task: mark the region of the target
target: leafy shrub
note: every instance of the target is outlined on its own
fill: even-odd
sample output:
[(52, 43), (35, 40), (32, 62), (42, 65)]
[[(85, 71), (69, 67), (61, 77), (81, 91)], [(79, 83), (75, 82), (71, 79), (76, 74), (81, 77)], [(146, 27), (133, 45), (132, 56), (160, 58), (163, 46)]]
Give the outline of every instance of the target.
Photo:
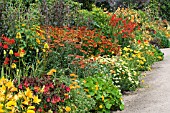
[(170, 21), (170, 13), (169, 12), (170, 8), (170, 4), (169, 0), (158, 0), (160, 4), (160, 17), (164, 18), (162, 19), (168, 19), (166, 20)]
[(170, 41), (169, 40), (164, 33), (163, 31), (161, 34), (161, 31), (159, 31), (155, 34), (153, 34), (154, 39), (156, 39), (160, 40), (160, 43), (158, 47), (162, 48), (166, 48), (170, 47)]
[(83, 10), (79, 10), (80, 15), (79, 19), (83, 20), (79, 22), (79, 26), (85, 25), (90, 29), (94, 29), (96, 28), (101, 29), (105, 29), (105, 26), (107, 26), (110, 18), (111, 17), (100, 8), (94, 7), (93, 7), (92, 11)]
[(84, 89), (96, 102), (95, 108), (92, 109), (99, 112), (110, 112), (110, 110), (115, 110), (119, 109), (122, 110), (124, 109), (124, 105), (122, 100), (122, 96), (119, 89), (115, 86), (112, 83), (112, 82), (111, 78), (107, 78), (109, 77), (105, 75), (96, 74), (98, 75), (86, 77), (83, 81), (82, 79)]

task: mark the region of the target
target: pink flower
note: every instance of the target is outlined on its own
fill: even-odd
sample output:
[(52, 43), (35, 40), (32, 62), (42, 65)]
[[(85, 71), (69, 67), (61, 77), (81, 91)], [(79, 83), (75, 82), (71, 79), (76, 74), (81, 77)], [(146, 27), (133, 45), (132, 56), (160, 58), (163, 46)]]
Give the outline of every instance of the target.
[(50, 102), (50, 97), (48, 97), (46, 101), (49, 102)]
[(22, 90), (23, 86), (22, 88), (22, 84), (21, 84), (17, 87)]

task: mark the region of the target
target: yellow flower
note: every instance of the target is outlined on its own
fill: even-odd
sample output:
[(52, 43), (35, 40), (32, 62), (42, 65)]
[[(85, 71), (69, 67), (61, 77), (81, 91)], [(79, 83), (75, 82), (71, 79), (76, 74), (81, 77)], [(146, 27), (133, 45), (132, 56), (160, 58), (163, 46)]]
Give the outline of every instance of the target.
[(95, 85), (95, 90), (97, 91), (99, 87), (97, 86), (99, 85)]
[(35, 113), (35, 111), (33, 110), (27, 110), (27, 113)]
[(70, 87), (70, 89), (75, 89), (75, 85), (74, 87), (72, 84), (68, 87)]
[(4, 55), (6, 55), (6, 51), (5, 50), (3, 51)]
[(83, 83), (86, 83), (86, 80), (83, 80)]
[(5, 84), (7, 81), (8, 80), (4, 78), (4, 75), (0, 80), (0, 85)]
[(17, 105), (15, 101), (10, 101), (6, 103), (6, 107), (7, 109), (11, 109)]
[(80, 86), (78, 85), (76, 85), (75, 88), (80, 88)]
[(53, 75), (54, 71), (55, 72), (57, 71), (55, 69), (51, 69), (47, 74), (48, 75)]
[(18, 91), (17, 90), (17, 88), (13, 87), (9, 90), (12, 92)]
[(130, 49), (126, 47), (123, 48), (124, 51), (128, 51)]
[(91, 98), (91, 95), (87, 95), (88, 98)]
[(28, 110), (35, 109), (35, 106), (30, 106), (29, 105)]
[(21, 39), (22, 37), (21, 38), (21, 33), (19, 31), (16, 35), (16, 39), (17, 38)]
[(49, 49), (49, 46), (46, 42), (44, 45), (44, 49)]
[(39, 39), (40, 38), (36, 38), (36, 41), (39, 45), (41, 43)]
[(102, 94), (101, 99), (102, 97), (102, 101), (104, 101), (104, 96)]
[(41, 99), (38, 99), (38, 96), (34, 96), (33, 98), (33, 102), (37, 104), (39, 104), (40, 101), (41, 103)]
[(40, 91), (42, 94), (44, 91), (45, 86), (44, 85)]
[(33, 94), (31, 90), (28, 88), (26, 88), (26, 90), (25, 95), (30, 98), (33, 98)]
[(0, 113), (5, 113), (5, 111), (3, 109), (3, 104), (0, 104)]
[(13, 54), (13, 50), (10, 50), (9, 53), (11, 56)]
[(87, 92), (90, 90), (87, 89), (83, 89)]
[(24, 102), (22, 102), (22, 104), (27, 105), (28, 105), (30, 100), (28, 99), (30, 98), (26, 97), (28, 98), (24, 97)]
[(16, 68), (16, 64), (14, 63), (12, 63), (11, 66), (12, 69)]
[(65, 110), (67, 111), (65, 112), (70, 112), (71, 110), (71, 108), (67, 106), (66, 106)]
[(72, 73), (72, 74), (69, 75), (72, 77), (74, 77), (76, 75)]
[(13, 85), (14, 84), (10, 81), (9, 80), (6, 84), (6, 85), (8, 88), (8, 89), (12, 87)]
[(101, 109), (104, 107), (101, 105), (98, 107)]
[(22, 27), (26, 26), (26, 24), (22, 24)]

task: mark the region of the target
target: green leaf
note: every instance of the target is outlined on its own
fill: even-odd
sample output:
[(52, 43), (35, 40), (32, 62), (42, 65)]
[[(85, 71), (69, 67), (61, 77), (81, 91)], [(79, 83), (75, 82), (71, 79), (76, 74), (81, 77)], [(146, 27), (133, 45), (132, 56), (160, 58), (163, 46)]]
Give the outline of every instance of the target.
[(120, 110), (124, 110), (124, 104), (121, 104), (120, 106)]
[(109, 109), (111, 108), (112, 104), (108, 103), (106, 103), (106, 108)]

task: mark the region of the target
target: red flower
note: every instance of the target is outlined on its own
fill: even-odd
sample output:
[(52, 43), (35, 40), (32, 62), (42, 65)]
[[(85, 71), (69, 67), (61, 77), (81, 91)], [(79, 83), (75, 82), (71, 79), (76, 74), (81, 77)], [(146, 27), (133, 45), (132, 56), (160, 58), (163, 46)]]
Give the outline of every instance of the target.
[(4, 66), (5, 65), (9, 64), (9, 59), (10, 58), (6, 57), (4, 62)]
[(47, 93), (49, 90), (49, 86), (45, 86), (44, 91), (44, 93)]
[(8, 49), (8, 45), (6, 44), (4, 44), (3, 48), (6, 49)]
[(28, 87), (29, 85), (28, 81), (25, 81), (24, 84), (25, 87)]
[(56, 103), (61, 101), (60, 97), (58, 97), (54, 96), (51, 101), (51, 103), (56, 104)]
[(0, 47), (2, 47), (2, 43), (0, 41)]
[(44, 108), (47, 108), (47, 106), (48, 105), (44, 104)]
[(15, 57), (19, 57), (20, 55), (17, 51), (17, 54), (15, 51), (14, 55)]
[(141, 40), (138, 40), (138, 44), (142, 43), (141, 42)]
[(68, 87), (65, 88), (67, 92), (70, 92), (70, 88)]
[(38, 112), (43, 112), (42, 108), (40, 108), (39, 107)]
[(14, 44), (15, 42), (15, 40), (14, 39), (10, 39), (9, 42), (9, 44)]
[(39, 87), (37, 86), (35, 86), (34, 89), (35, 92), (38, 92), (39, 91)]
[(54, 88), (54, 86), (51, 82), (49, 85), (49, 87)]

